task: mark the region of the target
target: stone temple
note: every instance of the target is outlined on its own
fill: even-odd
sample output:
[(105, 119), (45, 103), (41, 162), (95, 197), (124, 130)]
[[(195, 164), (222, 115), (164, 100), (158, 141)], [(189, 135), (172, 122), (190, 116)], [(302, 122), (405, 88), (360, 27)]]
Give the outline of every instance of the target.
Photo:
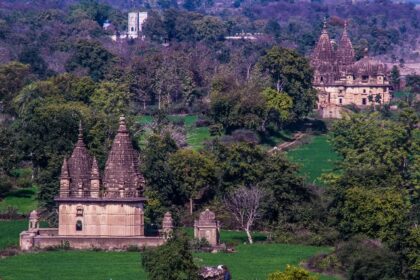
[(163, 244), (173, 227), (170, 213), (165, 214), (162, 230), (163, 236), (146, 237), (144, 233), (144, 217), (143, 210), (146, 199), (143, 195), (145, 185), (143, 176), (139, 171), (138, 153), (133, 147), (124, 117), (121, 116), (118, 130), (109, 153), (103, 174), (100, 172), (96, 158), (91, 156), (84, 143), (83, 138), (82, 127), (79, 128), (78, 140), (70, 157), (64, 159), (61, 170), (59, 195), (55, 199), (58, 205), (58, 211), (59, 223), (58, 228), (39, 229), (38, 214), (34, 210), (30, 216), (29, 230), (21, 233), (20, 238), (20, 246), (22, 250), (30, 250), (36, 248), (44, 248), (66, 244), (72, 248), (83, 249), (95, 248), (110, 249), (122, 249), (132, 246), (157, 246)]
[(311, 65), (314, 70), (314, 86), (318, 91), (318, 108), (323, 118), (341, 118), (344, 105), (354, 105), (361, 108), (374, 105), (379, 105), (389, 103), (391, 96), (391, 87), (389, 81), (389, 72), (385, 64), (370, 58), (367, 54), (367, 49), (365, 56), (359, 61), (355, 61), (355, 52), (347, 30), (347, 23), (346, 21), (342, 35), (337, 45), (330, 38), (325, 20), (321, 35), (310, 58)]

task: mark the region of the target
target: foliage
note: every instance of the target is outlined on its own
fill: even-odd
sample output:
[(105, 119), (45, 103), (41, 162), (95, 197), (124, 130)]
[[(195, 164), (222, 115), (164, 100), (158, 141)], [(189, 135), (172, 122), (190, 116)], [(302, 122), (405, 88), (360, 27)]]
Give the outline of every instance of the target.
[(341, 263), (347, 271), (347, 276), (351, 279), (372, 279), (370, 280), (379, 279), (400, 279), (401, 272), (399, 266), (397, 256), (387, 248), (379, 244), (373, 240), (365, 240), (359, 237), (351, 240), (340, 245), (335, 253)]
[(363, 233), (372, 238), (377, 238), (384, 241), (392, 241), (397, 237), (398, 233), (406, 227), (405, 218), (408, 213), (410, 205), (406, 200), (404, 194), (394, 189), (367, 189), (354, 187), (348, 189), (344, 195), (344, 202), (339, 211), (340, 219), (340, 229), (345, 234), (352, 234)]
[(313, 276), (311, 276), (305, 269), (293, 266), (287, 265), (285, 271), (283, 272), (275, 272), (271, 274), (268, 276), (268, 280), (316, 280), (320, 278)]
[(198, 279), (198, 269), (194, 262), (189, 242), (185, 235), (175, 234), (173, 238), (169, 239), (165, 244), (155, 249), (152, 249), (145, 252), (142, 258), (142, 264), (145, 270), (148, 275), (148, 279), (155, 280), (165, 279), (172, 280), (189, 280)]
[(108, 67), (110, 67), (114, 57), (112, 54), (97, 42), (93, 41), (81, 40), (74, 45), (74, 51), (73, 55), (67, 63), (67, 69), (70, 71), (76, 70), (77, 67), (87, 68), (89, 74), (92, 79), (96, 81), (103, 79)]
[(260, 61), (259, 61), (262, 71), (266, 71), (271, 75), (273, 86), (274, 84), (278, 92), (283, 92), (292, 98), (293, 104), (293, 118), (300, 119), (307, 115), (311, 111), (315, 103), (316, 93), (311, 84), (312, 78), (312, 71), (306, 58), (300, 56), (294, 51), (275, 46), (269, 50), (265, 56), (261, 57)]
[(285, 93), (275, 91), (274, 89), (268, 88), (263, 91), (262, 94), (266, 100), (268, 108), (274, 110), (280, 115), (280, 119), (283, 120), (287, 120), (289, 116), (290, 110), (293, 106), (293, 102), (292, 98)]
[(415, 123), (417, 123), (417, 117), (412, 110), (408, 109), (401, 113), (398, 121), (394, 121), (381, 119), (378, 114), (372, 114), (368, 115), (358, 114), (353, 115), (349, 120), (341, 120), (334, 125), (332, 132), (333, 147), (343, 158), (342, 167), (345, 171), (341, 178), (342, 185), (350, 186), (383, 187), (393, 186), (401, 188), (409, 192), (410, 197), (415, 200), (418, 195), (418, 185), (419, 175), (417, 171), (420, 163), (419, 158), (420, 139), (415, 135)]
[(215, 163), (212, 159), (195, 151), (187, 149), (181, 149), (169, 156), (169, 166), (174, 177), (174, 179), (181, 188), (183, 193), (190, 198), (190, 213), (192, 214), (193, 209), (192, 200), (199, 198), (198, 195), (202, 196), (211, 191), (218, 182)]
[(28, 82), (28, 78), (30, 71), (28, 66), (18, 62), (11, 62), (7, 64), (0, 65), (0, 84), (2, 85), (0, 89), (0, 101), (2, 101), (6, 112), (11, 109), (11, 102), (13, 99), (24, 86)]

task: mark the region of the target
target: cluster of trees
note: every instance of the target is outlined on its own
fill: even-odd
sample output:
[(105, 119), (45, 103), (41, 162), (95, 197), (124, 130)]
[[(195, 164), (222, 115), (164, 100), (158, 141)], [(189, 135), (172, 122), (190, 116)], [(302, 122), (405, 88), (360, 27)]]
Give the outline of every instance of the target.
[[(351, 239), (361, 235), (365, 236), (365, 241), (359, 239), (353, 244), (370, 243), (366, 239), (380, 240), (381, 245), (372, 246), (371, 255), (363, 250), (364, 245), (351, 249), (353, 253), (347, 252), (343, 259), (348, 260), (354, 257), (348, 270), (358, 279), (365, 273), (369, 266), (376, 267), (370, 273), (374, 279), (415, 279), (419, 277), (419, 219), (418, 213), (420, 204), (419, 196), (420, 140), (418, 136), (418, 116), (414, 110), (410, 108), (400, 112), (396, 120), (385, 119), (378, 113), (354, 115), (349, 119), (337, 121), (333, 126), (332, 133), (332, 142), (336, 151), (344, 158), (340, 164), (341, 170), (339, 174), (331, 174), (325, 178), (331, 188), (331, 202), (329, 206), (329, 212), (334, 218), (332, 224), (340, 233), (342, 239)], [(381, 259), (383, 263), (372, 256), (377, 253), (381, 255), (389, 255), (393, 257)]]

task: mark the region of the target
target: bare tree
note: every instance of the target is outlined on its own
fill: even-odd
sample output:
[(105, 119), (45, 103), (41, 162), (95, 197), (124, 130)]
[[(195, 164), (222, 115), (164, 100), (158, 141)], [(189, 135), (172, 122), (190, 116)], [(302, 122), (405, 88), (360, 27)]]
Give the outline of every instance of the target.
[(246, 233), (250, 244), (254, 243), (253, 242), (250, 230), (256, 220), (260, 217), (261, 211), (260, 206), (261, 202), (265, 195), (263, 191), (257, 187), (254, 186), (250, 188), (245, 187), (241, 187), (233, 192), (224, 199), (225, 206), (232, 214)]

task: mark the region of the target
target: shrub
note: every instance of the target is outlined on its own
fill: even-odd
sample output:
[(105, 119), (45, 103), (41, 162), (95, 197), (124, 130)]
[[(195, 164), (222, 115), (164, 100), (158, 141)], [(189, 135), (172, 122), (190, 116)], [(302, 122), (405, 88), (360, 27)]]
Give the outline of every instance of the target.
[(206, 127), (210, 125), (210, 124), (209, 120), (205, 119), (198, 119), (195, 124), (196, 127)]
[(177, 233), (163, 245), (157, 248), (146, 250), (142, 259), (142, 264), (148, 276), (147, 278), (151, 280), (159, 280), (163, 279), (170, 280), (194, 280), (198, 279), (198, 268), (194, 263), (192, 254), (189, 242), (186, 235)]
[(215, 124), (210, 126), (209, 127), (209, 131), (211, 136), (218, 136), (222, 135), (223, 130), (223, 126), (220, 124)]
[(13, 186), (12, 183), (8, 177), (3, 176), (1, 177), (0, 178), (0, 198), (3, 198), (9, 193)]
[(244, 129), (238, 129), (240, 130), (235, 130), (232, 134), (232, 136), (236, 143), (237, 142), (244, 142), (256, 144), (260, 142), (258, 135), (253, 131)]
[(374, 240), (364, 239), (360, 237), (356, 237), (349, 241), (341, 244), (337, 247), (336, 252), (337, 257), (347, 272), (349, 279), (356, 280), (364, 280), (385, 279), (390, 280), (395, 279), (399, 279), (400, 271), (398, 261), (398, 257), (392, 252), (378, 241)]
[(284, 272), (276, 272), (272, 273), (268, 276), (268, 280), (316, 280), (320, 278), (313, 276), (311, 276), (307, 270), (298, 267), (287, 265), (287, 266)]

